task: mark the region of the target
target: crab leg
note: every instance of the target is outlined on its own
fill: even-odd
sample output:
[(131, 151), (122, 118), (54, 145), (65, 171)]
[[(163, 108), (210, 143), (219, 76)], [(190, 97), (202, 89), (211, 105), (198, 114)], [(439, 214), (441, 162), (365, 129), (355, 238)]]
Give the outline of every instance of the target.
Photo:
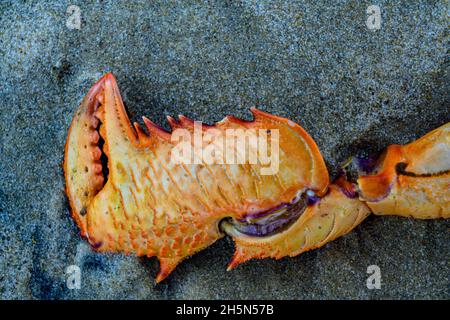
[[(96, 251), (133, 253), (139, 256), (158, 256), (161, 268), (156, 281), (164, 279), (183, 259), (208, 246), (225, 235), (219, 226), (224, 219), (239, 220), (262, 213), (268, 213), (273, 221), (277, 219), (275, 208), (282, 208), (307, 192), (313, 192), (320, 197), (326, 193), (329, 179), (325, 164), (313, 139), (298, 125), (291, 121), (253, 109), (254, 121), (245, 121), (229, 116), (213, 126), (202, 126), (199, 133), (195, 133), (195, 123), (181, 115), (178, 121), (168, 118), (173, 129), (182, 129), (201, 136), (200, 152), (204, 153), (211, 145), (227, 140), (229, 131), (246, 136), (250, 132), (279, 137), (279, 169), (268, 175), (262, 174), (265, 165), (261, 162), (249, 162), (213, 163), (174, 163), (170, 157), (175, 146), (171, 133), (163, 130), (148, 119), (144, 118), (148, 134), (136, 124), (132, 127), (126, 114), (115, 78), (111, 74), (107, 74), (95, 84), (81, 104), (69, 131), (64, 165), (66, 177), (67, 191), (74, 217), (83, 233)], [(298, 215), (290, 219), (288, 225), (276, 220), (269, 228), (275, 232), (289, 226), (297, 219)], [(228, 146), (231, 153), (239, 155), (245, 148), (241, 148), (238, 142)], [(102, 157), (107, 159), (107, 175), (101, 162)], [(96, 170), (92, 171), (89, 166), (95, 166)], [(212, 142), (205, 137), (217, 139)]]
[(438, 128), (434, 130), (416, 141), (403, 146), (397, 145), (390, 145), (381, 157), (377, 166), (371, 172), (361, 175), (358, 180), (361, 200), (365, 202), (376, 215), (397, 215), (421, 219), (450, 218), (450, 122)]
[[(121, 252), (150, 257), (155, 256), (160, 260), (160, 270), (156, 278), (157, 283), (167, 277), (182, 260), (205, 248), (228, 233), (236, 243), (236, 251), (228, 269), (253, 258), (277, 258), (296, 255), (319, 247), (351, 231), (373, 211), (376, 215), (393, 214), (424, 219), (450, 216), (450, 123), (405, 146), (395, 145), (389, 146), (373, 168), (359, 168), (359, 178), (355, 185), (342, 176), (330, 184), (327, 168), (317, 145), (304, 129), (292, 121), (252, 108), (253, 121), (246, 121), (230, 116), (213, 125), (201, 125), (183, 116), (177, 120), (167, 117), (173, 132), (168, 132), (144, 117), (145, 131), (136, 123), (130, 124), (115, 77), (109, 73), (96, 82), (83, 100), (72, 121), (65, 147), (64, 168), (67, 194), (74, 219), (94, 249), (100, 252)], [(189, 141), (193, 146), (193, 162), (175, 162), (172, 156), (178, 146), (175, 141), (178, 136), (180, 130), (189, 137), (200, 138), (200, 143)], [(256, 133), (262, 137), (274, 139), (269, 153), (276, 156), (276, 170), (267, 166), (267, 156), (254, 161), (246, 157), (245, 151), (269, 145), (256, 140)], [(228, 163), (224, 158), (206, 162), (197, 160), (218, 146), (222, 146), (223, 150), (245, 161)], [(229, 145), (235, 137), (243, 139)]]

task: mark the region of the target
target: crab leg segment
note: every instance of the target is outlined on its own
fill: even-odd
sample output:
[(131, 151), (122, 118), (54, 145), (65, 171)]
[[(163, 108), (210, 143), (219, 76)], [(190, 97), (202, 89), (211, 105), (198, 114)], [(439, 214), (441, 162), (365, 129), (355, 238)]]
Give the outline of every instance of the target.
[(422, 219), (443, 218), (450, 218), (450, 123), (447, 124), (429, 133), (418, 140), (404, 146), (396, 145), (389, 146), (381, 157), (378, 164), (372, 172), (360, 176), (358, 182), (361, 200), (365, 201), (372, 211), (378, 215), (397, 215)]

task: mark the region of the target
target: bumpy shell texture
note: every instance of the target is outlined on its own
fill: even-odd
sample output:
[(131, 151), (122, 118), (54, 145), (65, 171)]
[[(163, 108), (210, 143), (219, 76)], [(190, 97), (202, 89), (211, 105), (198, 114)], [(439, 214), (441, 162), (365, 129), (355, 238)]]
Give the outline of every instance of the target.
[[(109, 73), (94, 85), (83, 101), (73, 120), (68, 137), (64, 164), (68, 195), (72, 209), (72, 213), (83, 234), (97, 251), (111, 251), (131, 253), (141, 256), (158, 256), (161, 266), (157, 281), (164, 279), (182, 259), (204, 248), (223, 236), (218, 224), (225, 218), (243, 219), (249, 213), (257, 214), (291, 201), (301, 192), (312, 189), (318, 196), (326, 193), (329, 181), (326, 166), (314, 141), (302, 128), (293, 122), (253, 109), (254, 121), (247, 122), (230, 116), (213, 126), (203, 126), (203, 136), (214, 130), (220, 134), (229, 129), (263, 129), (269, 132), (275, 129), (279, 131), (279, 171), (274, 175), (260, 175), (262, 164), (173, 164), (169, 159), (174, 146), (170, 134), (144, 118), (149, 136), (136, 124), (134, 129), (128, 120), (115, 78)], [(179, 121), (168, 119), (172, 127), (193, 130), (194, 122), (180, 115)], [(108, 176), (105, 185), (101, 158), (104, 154), (107, 158)], [(99, 140), (105, 141), (100, 149)]]
[[(364, 220), (372, 210), (377, 214), (395, 214), (424, 218), (449, 216), (449, 125), (440, 128), (415, 142), (405, 146), (390, 146), (374, 171), (360, 176), (357, 186), (342, 176), (330, 184), (328, 172), (316, 143), (299, 125), (287, 119), (268, 114), (253, 108), (253, 121), (245, 121), (229, 116), (212, 126), (201, 125), (181, 115), (178, 120), (167, 117), (173, 132), (168, 132), (144, 117), (146, 131), (136, 123), (132, 126), (125, 111), (116, 80), (112, 74), (107, 74), (93, 86), (83, 100), (72, 121), (65, 148), (64, 167), (67, 194), (73, 218), (94, 249), (101, 252), (120, 252), (149, 257), (156, 256), (161, 263), (156, 282), (165, 279), (182, 260), (210, 245), (228, 233), (234, 240), (237, 249), (228, 269), (252, 258), (295, 256), (305, 251), (317, 248), (349, 232)], [(185, 163), (174, 162), (172, 156), (177, 145), (174, 139), (178, 128), (200, 139), (202, 144), (194, 146), (193, 156), (206, 153), (232, 129), (241, 135), (247, 132), (258, 132), (267, 137), (277, 137), (278, 163), (276, 170), (268, 170), (267, 163), (247, 160), (237, 163), (196, 161)], [(242, 145), (232, 143), (226, 151), (238, 156), (242, 151)]]
[(436, 129), (419, 139), (405, 146), (395, 145), (389, 146), (381, 157), (377, 166), (371, 174), (359, 176), (358, 182), (361, 198), (376, 215), (397, 215), (422, 219), (439, 218), (450, 218), (450, 122), (441, 127)]

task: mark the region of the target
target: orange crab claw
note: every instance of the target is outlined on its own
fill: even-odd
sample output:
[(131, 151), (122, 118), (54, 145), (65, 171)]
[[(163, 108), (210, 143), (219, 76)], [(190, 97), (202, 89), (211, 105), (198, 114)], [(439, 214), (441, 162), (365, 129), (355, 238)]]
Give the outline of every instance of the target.
[[(214, 125), (203, 125), (181, 115), (178, 120), (167, 117), (173, 132), (168, 132), (147, 118), (143, 118), (146, 131), (136, 122), (133, 126), (129, 121), (116, 80), (112, 74), (106, 74), (89, 91), (74, 116), (65, 146), (64, 167), (67, 194), (73, 218), (94, 249), (100, 252), (121, 252), (150, 257), (155, 256), (160, 260), (160, 270), (156, 278), (157, 283), (166, 278), (182, 260), (207, 247), (226, 234), (232, 236), (236, 245), (236, 252), (228, 269), (252, 258), (295, 256), (305, 251), (320, 247), (353, 229), (370, 214), (370, 208), (377, 214), (395, 214), (420, 218), (449, 217), (450, 213), (450, 124), (446, 124), (416, 141), (404, 146), (389, 146), (373, 171), (360, 175), (357, 186), (341, 176), (330, 185), (328, 171), (316, 143), (299, 125), (289, 120), (252, 108), (253, 120), (245, 121), (229, 115)], [(189, 150), (181, 162), (172, 156), (187, 146)], [(187, 139), (180, 149), (180, 136)]]
[[(101, 160), (103, 152), (108, 153), (108, 143), (123, 143), (123, 141), (136, 141), (135, 133), (131, 127), (119, 93), (116, 81), (112, 74), (108, 73), (95, 83), (83, 100), (72, 121), (65, 147), (65, 154), (63, 166), (66, 180), (66, 191), (72, 211), (72, 216), (80, 228), (82, 235), (86, 237), (87, 225), (86, 216), (88, 207), (96, 195), (104, 187), (105, 179), (103, 174), (104, 166)], [(107, 123), (108, 130), (115, 132), (105, 144), (101, 146), (101, 136), (105, 131), (105, 127), (100, 128), (101, 123)], [(114, 116), (111, 111), (106, 119), (103, 104), (114, 105)]]
[[(268, 114), (254, 108), (250, 110), (255, 118), (251, 121), (245, 121), (229, 116), (213, 126), (204, 125), (197, 131), (197, 123), (183, 116), (179, 116), (179, 122), (169, 116), (168, 120), (174, 132), (168, 132), (144, 117), (144, 121), (149, 135), (137, 124), (131, 124), (126, 113), (115, 78), (112, 74), (107, 74), (94, 85), (82, 102), (72, 122), (66, 145), (64, 166), (66, 181), (66, 189), (73, 215), (83, 234), (97, 251), (133, 253), (139, 256), (157, 256), (160, 261), (160, 271), (156, 279), (159, 282), (169, 275), (179, 262), (224, 236), (219, 224), (225, 219), (240, 220), (259, 215), (276, 213), (278, 208), (304, 197), (307, 192), (322, 196), (327, 193), (329, 178), (324, 161), (315, 142), (301, 127), (290, 120)], [(194, 146), (194, 154), (205, 154), (213, 147), (226, 141), (224, 150), (244, 162), (227, 162), (225, 157), (215, 162), (173, 162), (172, 153), (177, 147), (174, 133), (178, 128), (201, 139), (201, 144)], [(264, 159), (253, 162), (241, 154), (254, 147), (269, 146), (254, 140), (255, 134), (271, 141), (270, 150)], [(276, 153), (278, 162), (276, 168), (265, 160)]]
[(397, 145), (392, 145), (388, 147), (380, 159), (376, 168), (368, 174), (361, 175), (358, 180), (358, 185), (361, 192), (361, 200), (365, 201), (374, 213), (378, 215), (397, 215), (422, 219), (441, 218), (450, 218), (450, 122), (434, 130), (416, 141), (403, 146)]

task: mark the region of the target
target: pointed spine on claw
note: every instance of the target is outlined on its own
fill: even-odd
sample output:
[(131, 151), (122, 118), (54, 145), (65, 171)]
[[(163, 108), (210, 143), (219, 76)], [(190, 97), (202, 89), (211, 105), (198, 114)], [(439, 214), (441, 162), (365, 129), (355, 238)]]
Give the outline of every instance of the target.
[[(379, 215), (392, 214), (422, 218), (450, 217), (450, 124), (446, 124), (416, 141), (404, 146), (396, 145), (389, 146), (377, 162), (367, 158), (357, 161), (360, 169), (357, 183), (347, 181), (345, 172), (331, 183), (324, 160), (317, 145), (304, 129), (292, 121), (252, 108), (253, 120), (245, 121), (229, 115), (215, 125), (202, 125), (197, 133), (198, 123), (182, 115), (177, 119), (166, 117), (173, 132), (167, 131), (143, 116), (144, 129), (138, 123), (130, 124), (114, 75), (108, 73), (94, 85), (83, 100), (73, 119), (65, 147), (64, 168), (67, 194), (74, 219), (95, 250), (101, 252), (121, 252), (150, 257), (155, 256), (160, 260), (160, 270), (156, 278), (157, 283), (166, 278), (182, 260), (205, 248), (228, 233), (236, 243), (236, 251), (228, 269), (253, 258), (280, 258), (299, 254), (320, 247), (352, 230), (372, 212)], [(203, 138), (198, 150), (194, 149), (194, 156), (201, 154), (217, 142), (210, 137), (223, 139), (231, 129), (241, 133), (262, 132), (264, 137), (277, 137), (279, 169), (267, 175), (261, 173), (262, 161), (237, 163), (173, 163), (171, 156), (175, 145), (172, 139), (177, 128)], [(243, 151), (234, 143), (229, 149), (236, 155)]]

